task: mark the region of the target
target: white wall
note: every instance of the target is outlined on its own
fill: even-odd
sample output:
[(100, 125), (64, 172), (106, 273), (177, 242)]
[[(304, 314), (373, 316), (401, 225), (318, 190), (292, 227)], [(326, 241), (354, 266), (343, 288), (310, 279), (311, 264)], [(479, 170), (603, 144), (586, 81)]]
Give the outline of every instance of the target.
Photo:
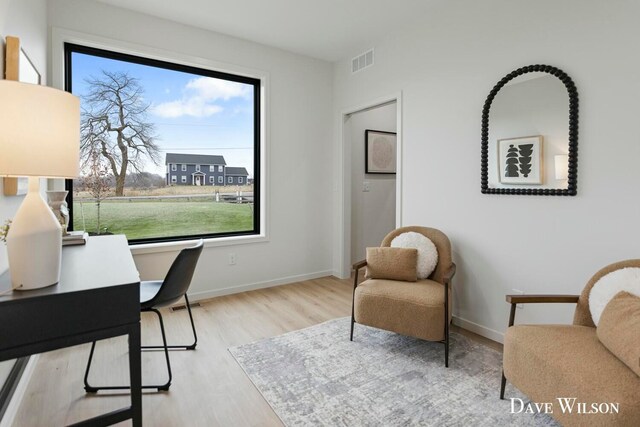
[[(503, 297), (515, 287), (529, 293), (578, 293), (593, 273), (610, 262), (640, 256), (639, 231), (640, 134), (636, 126), (640, 112), (640, 80), (637, 75), (640, 57), (632, 54), (640, 37), (640, 3), (626, 0), (607, 2), (581, 0), (517, 2), (507, 0), (463, 1), (434, 1), (432, 12), (418, 28), (408, 28), (375, 44), (375, 66), (351, 76), (348, 58), (334, 65), (334, 122), (338, 130), (341, 110), (393, 92), (403, 92), (403, 225), (422, 224), (439, 228), (450, 236), (458, 269), (455, 279), (455, 315), (471, 323), (466, 325), (497, 339), (507, 325), (508, 307)], [(488, 195), (480, 194), (480, 150), (481, 110), (487, 95), (500, 78), (520, 66), (539, 63), (561, 67), (575, 80), (580, 96), (578, 197), (545, 197)], [(560, 305), (528, 308), (518, 311), (519, 321), (569, 322), (574, 307)], [(342, 155), (341, 138), (335, 133), (336, 176), (334, 253), (338, 253), (340, 243), (341, 181), (340, 160)], [(334, 256), (334, 269), (339, 270), (340, 260)]]
[[(351, 264), (364, 259), (366, 254), (366, 247), (378, 246), (386, 234), (395, 228), (396, 198), (396, 175), (388, 174), (365, 174), (365, 129), (392, 132), (396, 132), (396, 102), (388, 104), (352, 114), (345, 124), (345, 131), (349, 133), (350, 137), (347, 142), (351, 145), (351, 240)], [(370, 191), (363, 192), (364, 181), (369, 183)]]
[[(331, 268), (331, 182), (329, 172), (332, 164), (331, 141), (331, 115), (332, 69), (329, 63), (285, 52), (281, 50), (90, 1), (52, 0), (49, 7), (49, 24), (53, 26), (183, 55), (260, 70), (269, 74), (269, 136), (267, 152), (269, 167), (267, 173), (269, 238), (268, 242), (205, 249), (195, 275), (190, 294), (202, 297), (295, 280), (299, 278), (328, 274)], [(163, 278), (177, 251), (134, 256), (142, 279)], [(228, 255), (231, 251), (237, 254), (237, 266), (228, 266)]]

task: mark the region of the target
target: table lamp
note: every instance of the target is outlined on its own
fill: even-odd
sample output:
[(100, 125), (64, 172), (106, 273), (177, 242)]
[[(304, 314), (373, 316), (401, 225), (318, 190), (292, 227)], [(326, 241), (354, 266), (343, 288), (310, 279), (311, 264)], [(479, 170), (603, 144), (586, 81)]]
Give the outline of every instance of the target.
[(60, 224), (40, 193), (40, 178), (72, 178), (79, 174), (80, 106), (79, 99), (69, 93), (44, 86), (5, 80), (0, 80), (0, 176), (11, 177), (28, 177), (28, 192), (13, 219), (6, 241), (12, 287), (21, 290), (35, 289), (58, 284), (60, 277), (62, 242), (62, 233)]

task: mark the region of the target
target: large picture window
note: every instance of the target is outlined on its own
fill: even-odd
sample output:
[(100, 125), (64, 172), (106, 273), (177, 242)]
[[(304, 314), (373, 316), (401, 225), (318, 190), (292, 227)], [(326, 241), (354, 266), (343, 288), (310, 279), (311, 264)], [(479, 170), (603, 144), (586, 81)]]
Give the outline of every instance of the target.
[[(65, 89), (81, 98), (81, 173), (79, 178), (67, 181), (70, 211), (70, 228), (97, 234), (125, 234), (131, 243), (141, 243), (211, 237), (259, 234), (260, 172), (260, 80), (221, 72), (65, 43)], [(241, 178), (223, 182), (228, 169)], [(176, 170), (180, 170), (180, 179), (176, 179)]]

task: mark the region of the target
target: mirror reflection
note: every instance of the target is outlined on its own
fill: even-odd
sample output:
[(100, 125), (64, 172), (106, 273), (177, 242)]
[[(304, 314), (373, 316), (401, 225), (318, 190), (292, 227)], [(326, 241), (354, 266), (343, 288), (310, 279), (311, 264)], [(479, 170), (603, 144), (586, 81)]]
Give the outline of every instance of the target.
[(489, 118), (488, 155), (488, 188), (505, 188), (568, 189), (567, 177), (569, 144), (569, 96), (566, 88), (562, 81), (553, 75), (542, 72), (532, 72), (517, 77), (506, 84), (497, 94), (491, 106)]

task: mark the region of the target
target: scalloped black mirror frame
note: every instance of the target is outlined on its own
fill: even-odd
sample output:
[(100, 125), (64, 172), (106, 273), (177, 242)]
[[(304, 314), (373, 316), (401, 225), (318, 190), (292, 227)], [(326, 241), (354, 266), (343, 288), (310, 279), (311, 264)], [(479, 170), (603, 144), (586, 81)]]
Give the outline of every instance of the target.
[[(575, 196), (577, 192), (578, 135), (578, 119), (579, 115), (578, 94), (575, 84), (566, 73), (558, 68), (547, 65), (529, 65), (515, 70), (504, 77), (493, 87), (484, 104), (482, 116), (481, 176), (481, 193), (487, 194), (530, 195)], [(568, 185), (566, 189), (504, 188), (488, 188), (488, 146), (489, 114), (492, 102), (500, 89), (513, 79), (521, 75), (532, 72), (544, 72), (555, 76), (561, 80), (567, 89), (569, 97), (569, 130), (568, 153)]]

